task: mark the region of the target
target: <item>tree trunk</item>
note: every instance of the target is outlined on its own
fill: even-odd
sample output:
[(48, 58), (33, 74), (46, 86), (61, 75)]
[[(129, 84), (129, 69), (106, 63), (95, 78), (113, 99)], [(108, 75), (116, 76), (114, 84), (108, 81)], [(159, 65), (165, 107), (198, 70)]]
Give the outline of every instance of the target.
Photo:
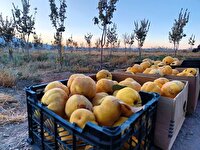
[(26, 44), (25, 45), (25, 49), (27, 53), (28, 60), (29, 62), (30, 57), (29, 44), (29, 36), (30, 36), (29, 34), (26, 41), (25, 39)]
[(106, 26), (104, 26), (102, 35), (101, 40), (101, 51), (100, 49), (101, 55), (100, 68), (101, 70), (103, 66), (103, 49), (105, 42), (106, 30)]
[(141, 47), (138, 47), (139, 55), (139, 60), (142, 60)]
[(177, 56), (177, 52), (179, 47), (179, 43), (178, 43), (174, 45), (175, 49), (175, 58)]
[(89, 45), (89, 56), (91, 54), (91, 50)]
[(63, 63), (62, 50), (62, 45), (60, 40), (58, 50), (59, 58), (59, 62), (60, 66), (59, 70), (61, 71), (63, 67)]
[(110, 50), (110, 55), (109, 53), (110, 57), (112, 55), (112, 51), (113, 47), (111, 47)]
[(11, 47), (9, 47), (9, 61), (12, 61), (13, 63), (13, 51)]

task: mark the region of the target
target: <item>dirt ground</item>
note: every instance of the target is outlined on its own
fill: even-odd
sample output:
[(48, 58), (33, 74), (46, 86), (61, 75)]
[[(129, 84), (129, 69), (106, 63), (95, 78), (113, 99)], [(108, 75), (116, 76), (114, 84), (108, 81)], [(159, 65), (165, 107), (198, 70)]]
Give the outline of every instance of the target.
[[(13, 100), (9, 101), (3, 105), (0, 102), (0, 114), (4, 114), (4, 112), (9, 111), (10, 111), (15, 117), (17, 112), (17, 118), (13, 118), (11, 114), (8, 119), (5, 123), (0, 122), (0, 150), (24, 150), (35, 149), (32, 146), (27, 143), (28, 131), (28, 127), (26, 107), (26, 103), (24, 87), (29, 86), (33, 84), (37, 84), (32, 81), (22, 80), (17, 83), (16, 87), (12, 88), (6, 88), (0, 87), (0, 94), (6, 95)], [(200, 100), (197, 107), (196, 112), (191, 115), (187, 116), (181, 129), (172, 148), (172, 150), (199, 150), (200, 148)], [(61, 73), (63, 74), (58, 73), (53, 75), (49, 73), (44, 76), (41, 77), (42, 81), (41, 80), (42, 83), (60, 79), (64, 79), (68, 77), (69, 77), (70, 73)]]

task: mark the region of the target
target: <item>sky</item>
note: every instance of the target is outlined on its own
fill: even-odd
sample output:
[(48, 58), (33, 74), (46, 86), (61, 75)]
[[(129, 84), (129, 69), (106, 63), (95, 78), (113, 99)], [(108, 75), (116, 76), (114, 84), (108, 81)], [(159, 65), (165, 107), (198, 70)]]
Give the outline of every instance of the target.
[[(196, 41), (194, 47), (197, 47), (200, 43), (200, 13), (199, 8), (200, 4), (200, 0), (118, 0), (116, 7), (112, 21), (117, 24), (117, 31), (119, 38), (122, 38), (122, 34), (127, 33), (133, 33), (134, 27), (134, 21), (139, 21), (143, 19), (147, 19), (151, 22), (148, 34), (144, 43), (144, 48), (161, 47), (165, 47), (172, 48), (172, 44), (169, 41), (168, 37), (172, 27), (175, 19), (178, 18), (179, 13), (181, 8), (186, 9), (190, 12), (190, 16), (188, 24), (184, 28), (184, 32), (187, 36), (182, 39), (180, 43), (180, 48), (189, 48), (188, 41), (189, 37), (193, 34), (195, 35), (195, 39)], [(93, 44), (97, 38), (101, 36), (102, 31), (93, 23), (92, 19), (96, 16), (98, 16), (98, 11), (97, 7), (98, 3), (98, 0), (66, 0), (67, 6), (66, 14), (67, 18), (65, 21), (65, 26), (66, 30), (63, 34), (64, 41), (72, 35), (74, 41), (83, 42), (85, 43), (84, 36), (85, 34), (89, 33), (93, 34), (92, 40)], [(37, 6), (36, 23), (35, 27), (37, 34), (41, 34), (44, 43), (50, 43), (53, 41), (53, 37), (55, 30), (53, 27), (49, 18), (50, 11), (49, 0), (30, 0), (31, 9), (31, 13), (33, 13), (33, 9)], [(11, 9), (13, 8), (12, 3), (13, 3), (20, 8), (22, 8), (21, 0), (1, 0), (0, 7), (0, 12), (4, 17), (7, 16), (12, 17)], [(137, 41), (135, 41), (133, 45), (137, 47)], [(121, 42), (122, 47), (123, 46), (123, 42)]]

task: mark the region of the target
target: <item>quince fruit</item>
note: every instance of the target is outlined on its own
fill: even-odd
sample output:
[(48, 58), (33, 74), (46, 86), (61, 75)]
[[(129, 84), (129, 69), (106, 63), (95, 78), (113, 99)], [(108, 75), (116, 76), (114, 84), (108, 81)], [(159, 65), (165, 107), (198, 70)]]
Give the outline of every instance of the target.
[(163, 96), (170, 97), (171, 98), (175, 98), (177, 95), (182, 89), (182, 87), (178, 84), (174, 82), (168, 82), (164, 84), (161, 89), (162, 95)]
[(44, 92), (46, 92), (51, 89), (55, 88), (59, 88), (63, 89), (66, 93), (68, 96), (69, 94), (69, 88), (65, 85), (58, 81), (52, 81), (54, 82), (50, 82), (49, 85), (48, 83), (44, 90)]
[(174, 61), (173, 57), (169, 56), (167, 56), (161, 61), (163, 62), (167, 65), (169, 65)]
[(93, 107), (93, 112), (99, 125), (106, 126), (111, 126), (120, 118), (121, 112), (121, 106), (118, 99), (116, 97), (112, 96), (106, 96), (105, 98), (104, 96), (102, 103), (100, 105), (96, 106)]
[(108, 93), (112, 94), (113, 92), (113, 85), (117, 84), (117, 82), (109, 79), (99, 79), (101, 80), (97, 81), (96, 86), (96, 91), (97, 93), (102, 92)]
[(86, 76), (82, 77), (76, 77), (72, 82), (70, 87), (70, 91), (72, 95), (74, 94), (78, 94), (83, 95), (90, 99), (91, 99), (95, 96), (96, 92), (96, 84), (94, 80), (90, 77)]
[(43, 96), (41, 100), (42, 103), (48, 106), (47, 107), (47, 108), (53, 111), (57, 114), (63, 117), (65, 113), (64, 112), (65, 108), (65, 104), (68, 99), (68, 96), (65, 91), (60, 88), (54, 88), (52, 89), (51, 89), (47, 91), (46, 92)]
[(145, 83), (144, 83), (141, 88), (141, 91), (148, 92), (155, 92), (159, 94), (161, 94), (161, 90), (159, 86), (155, 83), (150, 81), (149, 81)]
[(112, 80), (112, 75), (108, 70), (102, 69), (104, 70), (100, 70), (96, 75), (96, 79), (97, 81), (103, 78), (109, 79)]
[(120, 117), (113, 125), (113, 127), (120, 126), (122, 125), (120, 124), (122, 124), (129, 118), (125, 117)]
[(71, 114), (77, 109), (84, 108), (90, 110), (91, 112), (93, 107), (92, 104), (85, 96), (76, 94), (74, 95), (73, 95), (70, 97), (66, 103), (65, 107), (65, 111), (66, 115), (70, 118)]
[(72, 83), (73, 80), (77, 77), (85, 77), (85, 75), (83, 74), (72, 74), (69, 78), (67, 84), (68, 87), (70, 87)]
[(95, 120), (95, 118), (94, 114), (90, 111), (86, 109), (82, 108), (80, 109), (78, 109), (74, 111), (71, 115), (70, 120), (71, 123), (76, 123), (80, 128), (84, 128), (87, 122), (91, 122), (95, 124), (97, 124)]
[(195, 68), (186, 68), (188, 69), (184, 69), (183, 72), (190, 73), (194, 76), (196, 75), (197, 71)]
[(139, 103), (141, 103), (141, 98), (138, 92), (135, 90), (129, 87), (124, 87), (126, 88), (121, 89), (117, 92), (116, 97), (125, 103), (129, 105), (133, 106)]
[(94, 107), (95, 106), (100, 105), (103, 99), (102, 100), (103, 97), (108, 96), (108, 94), (104, 92), (99, 92), (101, 93), (96, 93), (95, 97), (92, 99), (92, 103)]
[(170, 81), (166, 78), (162, 77), (160, 78), (159, 78), (155, 80), (154, 79), (154, 83), (156, 83), (160, 88), (167, 82), (168, 82)]

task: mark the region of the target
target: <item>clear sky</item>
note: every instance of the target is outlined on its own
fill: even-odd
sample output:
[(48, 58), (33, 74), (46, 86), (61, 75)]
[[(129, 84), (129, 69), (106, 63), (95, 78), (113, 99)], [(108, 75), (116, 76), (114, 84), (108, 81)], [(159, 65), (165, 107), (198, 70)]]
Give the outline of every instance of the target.
[[(122, 37), (122, 34), (126, 32), (129, 33), (133, 32), (134, 28), (133, 22), (140, 20), (145, 18), (150, 20), (151, 22), (150, 28), (145, 41), (144, 47), (172, 47), (172, 44), (169, 43), (168, 36), (175, 19), (177, 18), (181, 8), (187, 9), (190, 13), (190, 18), (188, 23), (184, 29), (185, 34), (186, 33), (187, 37), (183, 38), (180, 43), (180, 48), (189, 48), (188, 41), (189, 38), (193, 33), (196, 37), (195, 47), (200, 44), (200, 0), (119, 0), (117, 4), (117, 11), (114, 12), (113, 22), (117, 24), (117, 31), (120, 38)], [(101, 35), (101, 31), (98, 27), (94, 25), (92, 19), (98, 15), (97, 4), (98, 6), (98, 0), (67, 0), (67, 18), (65, 22), (66, 31), (64, 33), (64, 40), (72, 35), (74, 40), (81, 42), (85, 42), (84, 37), (86, 33), (93, 33), (92, 42), (94, 42)], [(49, 0), (30, 0), (31, 7), (31, 11), (33, 12), (33, 8), (37, 7), (36, 22), (36, 30), (37, 34), (41, 34), (44, 42), (48, 42), (53, 41), (53, 35), (55, 31), (51, 24), (49, 17), (50, 11), (49, 4)], [(3, 16), (12, 16), (11, 10), (12, 8), (12, 2), (19, 6), (22, 9), (21, 0), (1, 0), (0, 5), (0, 12), (2, 12)], [(137, 46), (136, 40), (133, 45)]]

